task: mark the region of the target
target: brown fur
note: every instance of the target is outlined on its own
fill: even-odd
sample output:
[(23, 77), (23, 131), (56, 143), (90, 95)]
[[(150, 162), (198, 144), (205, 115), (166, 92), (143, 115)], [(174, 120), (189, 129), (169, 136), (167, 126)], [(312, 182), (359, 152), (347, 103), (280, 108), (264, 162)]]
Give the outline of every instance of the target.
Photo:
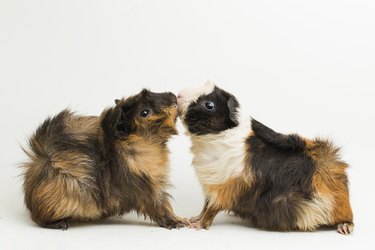
[(236, 202), (240, 196), (248, 186), (248, 182), (245, 181), (242, 176), (240, 177), (232, 178), (228, 180), (222, 184), (211, 185), (207, 186), (206, 190), (210, 195), (210, 202), (217, 204), (217, 206), (224, 210), (228, 210), (235, 206)]
[[(338, 231), (343, 234), (350, 234), (353, 229), (353, 217), (349, 200), (349, 193), (347, 185), (347, 177), (345, 171), (348, 165), (340, 160), (339, 153), (339, 149), (335, 147), (328, 141), (318, 139), (312, 140), (304, 139), (306, 144), (305, 154), (311, 157), (315, 166), (315, 170), (312, 176), (311, 183), (312, 189), (311, 198), (307, 199), (300, 196), (300, 194), (292, 192), (275, 197), (269, 206), (282, 207), (295, 206), (295, 215), (290, 214), (295, 221), (294, 227), (287, 223), (282, 227), (280, 227), (276, 230), (287, 231), (293, 230), (312, 231), (317, 229), (321, 226), (337, 226)], [(200, 215), (190, 219), (191, 226), (198, 229), (209, 227), (217, 213), (221, 211), (232, 211), (243, 218), (252, 220), (251, 214), (248, 214), (249, 207), (253, 206), (249, 202), (247, 197), (260, 197), (262, 194), (252, 190), (258, 185), (257, 178), (253, 171), (253, 167), (250, 165), (245, 168), (240, 176), (231, 178), (221, 184), (209, 185), (203, 185), (206, 196), (206, 200), (204, 206)], [(252, 153), (251, 144), (246, 144), (246, 152), (250, 152), (245, 156), (245, 163), (250, 161)], [(277, 217), (278, 210), (275, 210), (276, 214), (268, 215)], [(274, 229), (266, 227), (264, 229)], [(252, 132), (249, 136), (253, 136)]]
[[(124, 100), (116, 101), (116, 106), (103, 112), (99, 117), (92, 116), (88, 117), (76, 115), (68, 111), (64, 111), (53, 118), (47, 119), (30, 139), (30, 150), (25, 150), (29, 159), (24, 165), (24, 183), (25, 201), (33, 220), (42, 227), (67, 229), (70, 222), (83, 221), (95, 221), (109, 216), (120, 215), (134, 210), (138, 213), (149, 217), (163, 227), (171, 228), (185, 226), (186, 222), (175, 215), (169, 201), (169, 195), (164, 191), (168, 186), (168, 151), (166, 144), (171, 135), (176, 134), (175, 122), (176, 118), (176, 97), (170, 93), (157, 94), (144, 90), (139, 94)], [(150, 114), (145, 117), (139, 115), (142, 110), (149, 110)]]
[(308, 142), (307, 153), (316, 161), (317, 169), (313, 179), (313, 184), (317, 192), (325, 195), (331, 198), (334, 204), (332, 214), (332, 221), (335, 225), (340, 223), (347, 222), (353, 223), (353, 216), (349, 200), (348, 180), (345, 171), (347, 169), (348, 165), (340, 160), (338, 154), (338, 150), (330, 142), (318, 139), (312, 142)]
[(213, 220), (217, 213), (223, 210), (227, 211), (231, 211), (235, 207), (238, 200), (241, 194), (245, 191), (249, 184), (249, 181), (243, 179), (243, 176), (240, 177), (232, 178), (222, 184), (208, 185), (205, 186), (205, 190), (208, 195), (203, 208), (201, 212), (198, 216), (191, 218), (190, 221), (192, 224), (191, 226), (199, 229), (202, 228), (207, 228), (211, 225)]
[[(353, 226), (352, 222), (353, 216), (350, 208), (347, 178), (345, 172), (347, 165), (341, 161), (338, 153), (339, 149), (323, 139), (308, 140), (296, 134), (285, 135), (277, 132), (252, 118), (250, 133), (246, 135), (248, 125), (246, 119), (239, 119), (239, 104), (234, 96), (209, 82), (201, 88), (184, 90), (179, 93), (179, 103), (180, 117), (193, 141), (191, 149), (194, 156), (193, 162), (199, 179), (203, 187), (206, 200), (200, 216), (192, 218), (193, 227), (200, 228), (207, 228), (211, 223), (215, 215), (221, 210), (231, 211), (242, 218), (251, 222), (255, 227), (268, 230), (283, 231), (312, 231), (317, 229), (321, 226), (336, 226), (339, 232), (345, 234), (351, 233)], [(242, 155), (240, 150), (244, 150)]]
[(135, 174), (140, 175), (145, 174), (153, 178), (157, 183), (159, 179), (163, 179), (168, 173), (168, 153), (167, 149), (161, 147), (151, 140), (135, 135), (131, 135), (126, 142), (119, 142), (119, 147), (126, 149), (122, 154), (132, 152), (123, 156), (130, 168)]

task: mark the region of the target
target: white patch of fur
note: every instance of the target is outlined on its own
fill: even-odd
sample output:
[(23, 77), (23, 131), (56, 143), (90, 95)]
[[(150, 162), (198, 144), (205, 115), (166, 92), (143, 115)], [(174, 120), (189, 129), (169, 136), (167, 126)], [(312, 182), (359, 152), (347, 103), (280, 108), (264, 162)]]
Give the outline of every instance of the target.
[(245, 141), (251, 131), (250, 126), (250, 119), (244, 119), (240, 116), (238, 126), (221, 132), (217, 134), (197, 135), (186, 133), (191, 136), (192, 144), (191, 150), (193, 154), (193, 164), (197, 175), (202, 185), (222, 184), (232, 177), (237, 177), (241, 175), (244, 169), (245, 147)]
[(331, 216), (333, 209), (332, 197), (328, 197), (322, 194), (318, 194), (311, 200), (307, 200), (302, 203), (299, 207), (297, 223), (297, 227), (301, 230), (306, 231), (313, 231), (317, 229), (321, 225), (328, 225), (332, 224), (332, 218)]
[(200, 87), (196, 88), (191, 88), (182, 90), (178, 95), (178, 106), (180, 115), (182, 120), (185, 118), (185, 115), (188, 108), (191, 103), (194, 102), (201, 96), (210, 94), (214, 89), (215, 85), (213, 81), (207, 81), (205, 84)]

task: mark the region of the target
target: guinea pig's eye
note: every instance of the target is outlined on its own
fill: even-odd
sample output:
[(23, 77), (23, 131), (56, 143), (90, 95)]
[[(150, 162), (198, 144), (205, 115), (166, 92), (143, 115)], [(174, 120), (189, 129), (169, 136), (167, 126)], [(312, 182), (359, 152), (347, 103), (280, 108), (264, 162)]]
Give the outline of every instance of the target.
[(140, 113), (141, 118), (142, 117), (146, 117), (150, 114), (150, 110), (146, 110), (148, 109), (144, 110), (143, 109)]
[(215, 109), (215, 103), (210, 101), (208, 101), (204, 103), (204, 105), (207, 110), (212, 111)]

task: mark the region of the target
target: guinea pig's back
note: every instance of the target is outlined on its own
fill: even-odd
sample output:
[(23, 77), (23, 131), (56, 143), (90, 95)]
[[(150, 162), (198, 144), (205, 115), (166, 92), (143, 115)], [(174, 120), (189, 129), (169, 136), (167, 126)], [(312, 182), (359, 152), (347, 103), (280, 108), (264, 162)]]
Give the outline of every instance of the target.
[[(24, 169), (24, 183), (25, 201), (28, 209), (31, 211), (33, 220), (43, 226), (49, 227), (47, 223), (67, 218), (76, 218), (85, 219), (86, 216), (93, 219), (100, 215), (96, 204), (98, 187), (94, 169), (98, 159), (97, 153), (99, 145), (98, 138), (98, 117), (86, 117), (76, 115), (68, 110), (64, 110), (54, 117), (46, 119), (39, 127), (29, 140), (29, 148), (25, 151), (29, 159), (22, 166)], [(91, 210), (93, 214), (86, 213)]]
[(38, 128), (29, 140), (29, 149), (25, 151), (28, 156), (30, 161), (53, 160), (53, 158), (62, 153), (73, 152), (93, 155), (98, 150), (99, 144), (99, 140), (98, 136), (99, 130), (99, 125), (98, 117), (92, 116), (79, 116), (68, 110), (64, 110), (57, 115), (51, 118), (47, 118)]

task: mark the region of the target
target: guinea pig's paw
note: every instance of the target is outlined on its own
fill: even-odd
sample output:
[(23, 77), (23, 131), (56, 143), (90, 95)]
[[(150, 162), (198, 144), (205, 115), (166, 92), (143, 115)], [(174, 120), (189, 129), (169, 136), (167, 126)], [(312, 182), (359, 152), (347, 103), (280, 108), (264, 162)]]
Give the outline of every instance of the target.
[(341, 223), (337, 225), (337, 231), (341, 234), (345, 235), (349, 235), (352, 234), (352, 233), (354, 229), (354, 224), (352, 223)]
[(201, 221), (195, 221), (197, 222), (190, 223), (189, 226), (191, 228), (193, 228), (197, 230), (203, 229), (207, 229), (209, 227)]
[(172, 228), (179, 228), (177, 229), (189, 226), (190, 224), (188, 220), (189, 219), (183, 218), (178, 218), (176, 221), (175, 227)]
[(64, 231), (68, 229), (70, 225), (68, 221), (64, 219), (60, 220), (54, 221), (53, 222), (49, 222), (44, 224), (43, 227), (47, 228), (56, 229), (62, 229)]
[(188, 219), (189, 223), (189, 224), (194, 223), (200, 220), (201, 218), (201, 216), (195, 216), (193, 217), (192, 217)]
[(160, 226), (169, 229), (179, 229), (185, 227), (189, 225), (188, 221), (183, 219), (170, 219), (168, 220), (164, 220), (164, 221), (159, 223)]
[(190, 222), (188, 218), (179, 218), (180, 222), (185, 226), (183, 227), (186, 227), (190, 225)]

